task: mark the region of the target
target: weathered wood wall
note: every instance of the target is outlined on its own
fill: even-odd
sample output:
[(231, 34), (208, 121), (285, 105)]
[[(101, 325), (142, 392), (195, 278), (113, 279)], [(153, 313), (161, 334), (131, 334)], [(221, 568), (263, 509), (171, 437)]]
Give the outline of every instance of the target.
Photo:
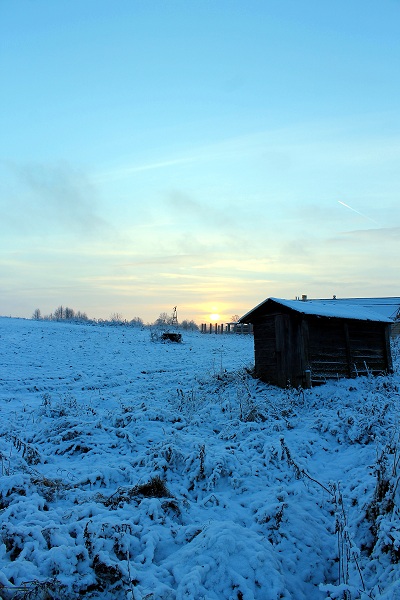
[(333, 378), (352, 377), (369, 373), (379, 373), (392, 370), (389, 335), (391, 329), (384, 323), (309, 316), (309, 317), (278, 313), (265, 316), (259, 322), (254, 324), (255, 364), (256, 375), (263, 380), (282, 387), (289, 385), (296, 387), (301, 385), (306, 387), (311, 383)]
[(254, 326), (255, 367), (257, 377), (276, 385), (281, 385), (279, 381), (277, 369), (276, 335), (275, 320), (275, 316), (267, 316), (265, 321)]
[(368, 323), (368, 327), (364, 328), (354, 322), (349, 325), (349, 329), (350, 345), (352, 353), (352, 358), (356, 374), (364, 373), (370, 371), (374, 373), (378, 373), (387, 370), (392, 370), (389, 343), (389, 327), (385, 327), (378, 323)]
[(312, 379), (324, 378), (351, 377), (350, 358), (348, 351), (348, 342), (343, 321), (338, 320), (320, 319), (311, 319), (307, 322), (309, 335), (309, 353), (308, 360), (311, 373)]

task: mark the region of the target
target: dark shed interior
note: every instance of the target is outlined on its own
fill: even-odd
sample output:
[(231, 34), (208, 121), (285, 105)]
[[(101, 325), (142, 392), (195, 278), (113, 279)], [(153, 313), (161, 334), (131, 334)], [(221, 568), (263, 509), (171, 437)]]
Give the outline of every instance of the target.
[(365, 309), (341, 304), (337, 306), (333, 302), (289, 300), (270, 298), (242, 317), (239, 322), (253, 323), (256, 374), (261, 380), (280, 386), (309, 387), (314, 384), (321, 383), (328, 379), (358, 376), (373, 373), (393, 372), (390, 345), (390, 319)]

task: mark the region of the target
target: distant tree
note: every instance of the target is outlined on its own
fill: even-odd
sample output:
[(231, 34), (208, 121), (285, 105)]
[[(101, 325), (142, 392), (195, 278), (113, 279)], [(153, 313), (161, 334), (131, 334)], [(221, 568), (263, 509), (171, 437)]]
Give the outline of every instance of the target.
[(194, 320), (183, 320), (180, 324), (179, 326), (184, 330), (190, 330), (195, 331), (199, 330), (199, 326), (196, 324)]
[(33, 313), (32, 318), (34, 320), (40, 320), (42, 319), (41, 312), (39, 308), (36, 308)]
[(239, 321), (240, 317), (239, 315), (235, 314), (236, 315), (232, 315), (231, 320), (231, 322), (235, 323)]
[(157, 325), (161, 326), (170, 325), (172, 322), (172, 316), (165, 312), (162, 312), (156, 320), (154, 324)]
[(86, 313), (79, 311), (78, 310), (75, 314), (75, 319), (81, 321), (88, 321), (88, 317)]
[(135, 317), (128, 323), (132, 326), (137, 327), (142, 327), (143, 325), (143, 319), (139, 317)]
[(57, 320), (62, 320), (64, 317), (64, 310), (62, 306), (58, 306), (60, 307), (56, 308), (53, 314), (54, 319)]
[(75, 310), (69, 307), (65, 307), (61, 306), (57, 307), (54, 312), (47, 316), (43, 317), (43, 320), (66, 320), (73, 321), (71, 320), (87, 321), (89, 320), (87, 314), (83, 312), (79, 311), (75, 312)]
[(114, 324), (120, 324), (124, 322), (123, 315), (117, 312), (111, 315), (109, 320)]
[(72, 308), (66, 307), (65, 306), (64, 313), (64, 317), (62, 317), (66, 320), (71, 320), (74, 318), (75, 312)]

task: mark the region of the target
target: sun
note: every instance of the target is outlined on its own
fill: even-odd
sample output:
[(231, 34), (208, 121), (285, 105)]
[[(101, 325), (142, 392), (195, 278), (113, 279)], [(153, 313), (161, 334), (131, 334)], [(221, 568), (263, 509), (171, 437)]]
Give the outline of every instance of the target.
[(220, 315), (216, 313), (212, 313), (211, 315), (210, 313), (210, 317), (211, 321), (216, 322), (220, 319)]

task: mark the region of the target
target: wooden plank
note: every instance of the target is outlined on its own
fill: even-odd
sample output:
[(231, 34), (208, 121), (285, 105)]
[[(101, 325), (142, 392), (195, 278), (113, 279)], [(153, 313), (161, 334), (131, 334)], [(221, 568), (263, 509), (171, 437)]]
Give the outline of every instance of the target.
[(255, 363), (255, 368), (257, 376), (264, 381), (276, 384), (277, 382), (276, 348), (275, 333), (275, 317), (271, 316), (266, 318), (264, 322), (255, 324), (254, 329)]

